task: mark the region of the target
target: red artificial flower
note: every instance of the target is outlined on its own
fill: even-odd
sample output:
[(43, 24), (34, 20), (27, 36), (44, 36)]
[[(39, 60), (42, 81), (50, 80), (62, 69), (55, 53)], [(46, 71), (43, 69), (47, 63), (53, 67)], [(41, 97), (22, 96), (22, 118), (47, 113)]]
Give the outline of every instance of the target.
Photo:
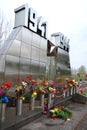
[(0, 88), (2, 88), (2, 85), (0, 85)]
[(65, 123), (67, 120), (67, 118), (65, 118), (64, 121)]
[(78, 82), (77, 87), (80, 87), (80, 83), (79, 84)]
[(46, 87), (48, 85), (45, 81), (44, 83), (43, 81), (42, 86)]
[(26, 79), (32, 80), (32, 75), (29, 75), (25, 77), (28, 78)]
[(21, 78), (17, 77), (19, 78), (16, 78), (16, 81), (21, 81)]
[(85, 77), (87, 77), (87, 74), (85, 74)]
[(33, 84), (31, 85), (33, 85), (37, 84), (36, 83), (35, 79), (34, 81), (33, 79), (31, 83)]
[(71, 80), (68, 81), (69, 84), (73, 84), (73, 81)]
[(56, 93), (59, 94), (60, 94), (60, 90), (56, 90)]
[(65, 86), (64, 85), (63, 90), (67, 90), (67, 86)]
[(48, 77), (46, 77), (45, 80), (48, 81)]
[(51, 117), (51, 119), (56, 119), (56, 115), (54, 114), (52, 114)]
[(63, 108), (64, 110), (64, 106), (62, 105), (58, 107), (58, 108), (62, 110)]
[(12, 83), (11, 82), (8, 82), (4, 83), (5, 88), (9, 88), (8, 89), (12, 87)]

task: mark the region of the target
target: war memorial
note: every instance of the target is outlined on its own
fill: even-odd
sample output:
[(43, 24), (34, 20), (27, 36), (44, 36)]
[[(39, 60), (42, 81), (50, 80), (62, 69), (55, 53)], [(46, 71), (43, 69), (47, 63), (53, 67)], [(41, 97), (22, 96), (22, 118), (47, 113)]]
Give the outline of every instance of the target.
[[(2, 130), (6, 130), (15, 129), (18, 127), (23, 126), (24, 123), (28, 123), (30, 120), (32, 121), (40, 116), (44, 110), (46, 105), (47, 109), (49, 109), (63, 102), (68, 102), (76, 92), (76, 87), (70, 87), (70, 89), (65, 88), (61, 89), (63, 84), (62, 83), (62, 79), (61, 81), (60, 77), (66, 77), (71, 75), (70, 57), (69, 54), (70, 47), (69, 44), (69, 40), (63, 33), (59, 32), (51, 34), (50, 38), (48, 38), (48, 24), (46, 20), (45, 22), (42, 16), (38, 16), (38, 14), (31, 6), (30, 8), (27, 4), (19, 7), (14, 10), (15, 14), (14, 28), (3, 46), (0, 51), (0, 129)], [(74, 82), (72, 86), (75, 86)], [(56, 98), (55, 96), (56, 93)]]

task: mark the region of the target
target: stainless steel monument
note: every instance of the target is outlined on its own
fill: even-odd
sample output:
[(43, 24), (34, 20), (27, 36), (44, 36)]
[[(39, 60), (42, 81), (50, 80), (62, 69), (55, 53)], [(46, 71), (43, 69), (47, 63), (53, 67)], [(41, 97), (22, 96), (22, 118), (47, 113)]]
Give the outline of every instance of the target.
[(47, 75), (52, 79), (58, 76), (59, 75), (63, 75), (70, 74), (71, 72), (70, 66), (69, 51), (69, 40), (61, 33), (55, 33), (51, 35), (51, 39), (48, 39), (47, 36), (47, 22), (44, 22), (42, 17), (38, 17), (38, 15), (36, 11), (27, 5), (24, 5), (16, 9), (15, 10), (15, 24), (12, 32), (6, 41), (3, 47), (0, 52), (0, 83), (4, 82), (5, 81), (10, 81), (15, 82), (15, 79), (18, 78), (23, 78), (27, 76), (27, 75), (31, 75), (36, 78), (40, 78), (45, 76)]

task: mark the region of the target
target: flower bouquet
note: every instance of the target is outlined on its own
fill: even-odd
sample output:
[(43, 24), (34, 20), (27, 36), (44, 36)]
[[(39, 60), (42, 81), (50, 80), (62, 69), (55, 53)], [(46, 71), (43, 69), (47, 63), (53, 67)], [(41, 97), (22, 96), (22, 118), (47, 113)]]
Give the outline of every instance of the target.
[(55, 89), (56, 83), (54, 81), (50, 80), (49, 81), (47, 77), (43, 82), (42, 85), (44, 86), (48, 93), (53, 93), (54, 91), (54, 87)]
[(47, 85), (48, 98), (48, 108), (50, 108), (52, 104), (52, 100), (54, 96), (56, 83), (55, 82), (51, 80), (47, 80), (48, 86)]
[(8, 91), (12, 86), (12, 83), (11, 82), (7, 82), (3, 84), (0, 86), (0, 103), (8, 103), (9, 99), (8, 101), (8, 95), (7, 97)]
[(8, 82), (6, 82), (0, 86), (0, 118), (1, 122), (4, 122), (5, 116), (5, 112), (6, 104), (9, 102), (7, 94), (8, 94), (8, 90), (12, 87), (12, 83)]
[(22, 115), (22, 105), (24, 99), (25, 99), (24, 95), (25, 96), (27, 84), (25, 81), (22, 81), (20, 85), (18, 86), (16, 86), (15, 94), (16, 94), (17, 101), (16, 114), (20, 116)]
[(70, 79), (72, 80), (67, 80), (67, 84), (68, 88), (76, 87), (79, 86), (78, 82), (74, 79)]
[(72, 112), (68, 109), (63, 106), (59, 106), (57, 107), (56, 107), (52, 110), (50, 110), (51, 114), (51, 118), (54, 118), (52, 119), (56, 118), (60, 118), (66, 120), (69, 118), (71, 118), (72, 114)]
[(80, 89), (76, 92), (79, 94), (83, 94), (81, 95), (87, 96), (87, 87), (82, 87), (84, 88), (78, 88)]
[(25, 81), (22, 81), (21, 85), (16, 86), (16, 90), (15, 91), (16, 97), (17, 99), (21, 99), (24, 100), (26, 98), (24, 96), (26, 92), (26, 88), (27, 84)]

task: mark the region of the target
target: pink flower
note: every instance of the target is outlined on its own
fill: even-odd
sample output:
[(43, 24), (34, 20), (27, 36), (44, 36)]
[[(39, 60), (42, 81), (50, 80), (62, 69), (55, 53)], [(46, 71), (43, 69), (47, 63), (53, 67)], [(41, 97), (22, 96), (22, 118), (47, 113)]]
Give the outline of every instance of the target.
[(56, 83), (54, 81), (50, 80), (49, 81), (50, 85), (54, 87), (56, 86)]
[(4, 90), (1, 89), (0, 92), (0, 97), (1, 97), (5, 94)]

